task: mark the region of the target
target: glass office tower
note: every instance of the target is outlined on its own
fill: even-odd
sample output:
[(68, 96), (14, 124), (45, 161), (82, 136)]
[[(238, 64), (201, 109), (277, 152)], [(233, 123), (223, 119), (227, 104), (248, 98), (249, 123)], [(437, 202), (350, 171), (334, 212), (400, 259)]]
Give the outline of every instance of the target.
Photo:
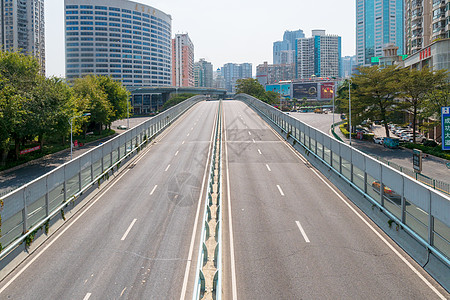
[(402, 0), (356, 0), (356, 47), (357, 65), (370, 65), (372, 58), (382, 56), (382, 50), (384, 45), (393, 44), (399, 47), (398, 54), (401, 55), (405, 53), (404, 48), (404, 12)]

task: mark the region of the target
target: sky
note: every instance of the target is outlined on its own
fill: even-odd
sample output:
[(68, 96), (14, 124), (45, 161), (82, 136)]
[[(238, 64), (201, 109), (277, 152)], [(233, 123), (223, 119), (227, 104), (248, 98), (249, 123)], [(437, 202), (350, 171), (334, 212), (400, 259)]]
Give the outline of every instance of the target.
[[(272, 54), (273, 42), (282, 40), (284, 31), (302, 29), (306, 37), (310, 37), (312, 29), (325, 29), (327, 34), (338, 35), (342, 37), (342, 56), (355, 55), (355, 0), (340, 1), (332, 0), (313, 1), (309, 0), (286, 0), (282, 1), (254, 0), (135, 0), (137, 2), (151, 6), (172, 16), (172, 35), (179, 33), (188, 33), (194, 45), (195, 62), (202, 58), (212, 63), (215, 70), (227, 63), (241, 63), (248, 62), (253, 64), (253, 77), (257, 65), (266, 61), (272, 64)], [(46, 41), (46, 76), (65, 76), (64, 31), (64, 0), (45, 0)]]

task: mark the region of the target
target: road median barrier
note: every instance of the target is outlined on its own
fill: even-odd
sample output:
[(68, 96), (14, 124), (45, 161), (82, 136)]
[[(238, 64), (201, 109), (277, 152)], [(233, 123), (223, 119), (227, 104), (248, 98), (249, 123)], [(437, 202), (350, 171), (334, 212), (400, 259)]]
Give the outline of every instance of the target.
[(215, 126), (211, 160), (210, 173), (208, 180), (203, 221), (203, 226), (201, 230), (199, 253), (194, 285), (193, 300), (206, 299), (213, 299), (220, 300), (222, 296), (221, 284), (222, 278), (222, 235), (221, 220), (222, 216), (220, 207), (222, 194), (221, 185), (222, 176), (221, 172), (222, 154), (222, 103), (220, 100)]

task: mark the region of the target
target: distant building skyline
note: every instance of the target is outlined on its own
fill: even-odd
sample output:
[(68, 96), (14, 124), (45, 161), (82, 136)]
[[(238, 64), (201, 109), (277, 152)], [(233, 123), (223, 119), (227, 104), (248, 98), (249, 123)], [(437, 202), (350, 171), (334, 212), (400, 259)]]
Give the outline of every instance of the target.
[(264, 62), (256, 67), (256, 78), (260, 84), (264, 85), (267, 84), (272, 84), (281, 81), (291, 80), (295, 79), (295, 64), (280, 64), (276, 65), (272, 64), (271, 66), (268, 62)]
[(341, 77), (341, 37), (337, 35), (327, 35), (325, 30), (313, 30), (311, 38), (301, 38), (297, 40), (296, 63), (296, 79), (306, 79), (314, 76), (319, 77)]
[(45, 30), (44, 7), (44, 0), (13, 1), (9, 0), (1, 0), (1, 22), (0, 31), (2, 51), (16, 51), (20, 50), (22, 54), (31, 55), (37, 58), (41, 67), (42, 74), (45, 74)]
[(225, 88), (228, 93), (235, 93), (236, 89), (235, 90), (236, 81), (239, 79), (252, 78), (252, 63), (244, 63), (240, 64), (232, 63), (226, 63), (221, 69), (221, 74), (224, 78), (225, 84)]
[(305, 36), (302, 29), (298, 29), (300, 30), (292, 31), (286, 30), (283, 35), (283, 41), (277, 41), (273, 43), (273, 65), (284, 64), (290, 64), (294, 62), (295, 53), (296, 45), (296, 40), (299, 38), (304, 38)]
[(213, 87), (213, 65), (209, 62), (208, 62), (203, 58), (194, 64), (194, 75), (195, 87)]
[(172, 41), (172, 84), (175, 86), (193, 87), (195, 85), (194, 72), (194, 45), (191, 40), (188, 34), (176, 34), (174, 39)]

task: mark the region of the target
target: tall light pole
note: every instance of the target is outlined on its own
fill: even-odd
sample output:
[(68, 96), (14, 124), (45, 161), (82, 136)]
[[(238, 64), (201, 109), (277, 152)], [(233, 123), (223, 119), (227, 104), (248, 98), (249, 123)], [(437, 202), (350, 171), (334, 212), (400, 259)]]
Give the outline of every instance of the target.
[(130, 99), (128, 99), (127, 102), (127, 131), (129, 128), (129, 105)]
[(73, 125), (73, 119), (80, 117), (89, 116), (92, 114), (90, 113), (84, 113), (84, 114), (72, 117), (69, 121), (71, 128), (70, 142), (71, 148), (70, 157), (71, 161), (73, 157)]
[(351, 146), (352, 125), (351, 127), (351, 79), (349, 79), (349, 142)]
[(333, 91), (332, 89), (333, 97), (333, 119), (332, 128), (334, 133), (334, 128), (335, 120), (334, 116), (335, 112), (335, 92), (336, 92), (335, 90), (336, 82), (333, 82)]

